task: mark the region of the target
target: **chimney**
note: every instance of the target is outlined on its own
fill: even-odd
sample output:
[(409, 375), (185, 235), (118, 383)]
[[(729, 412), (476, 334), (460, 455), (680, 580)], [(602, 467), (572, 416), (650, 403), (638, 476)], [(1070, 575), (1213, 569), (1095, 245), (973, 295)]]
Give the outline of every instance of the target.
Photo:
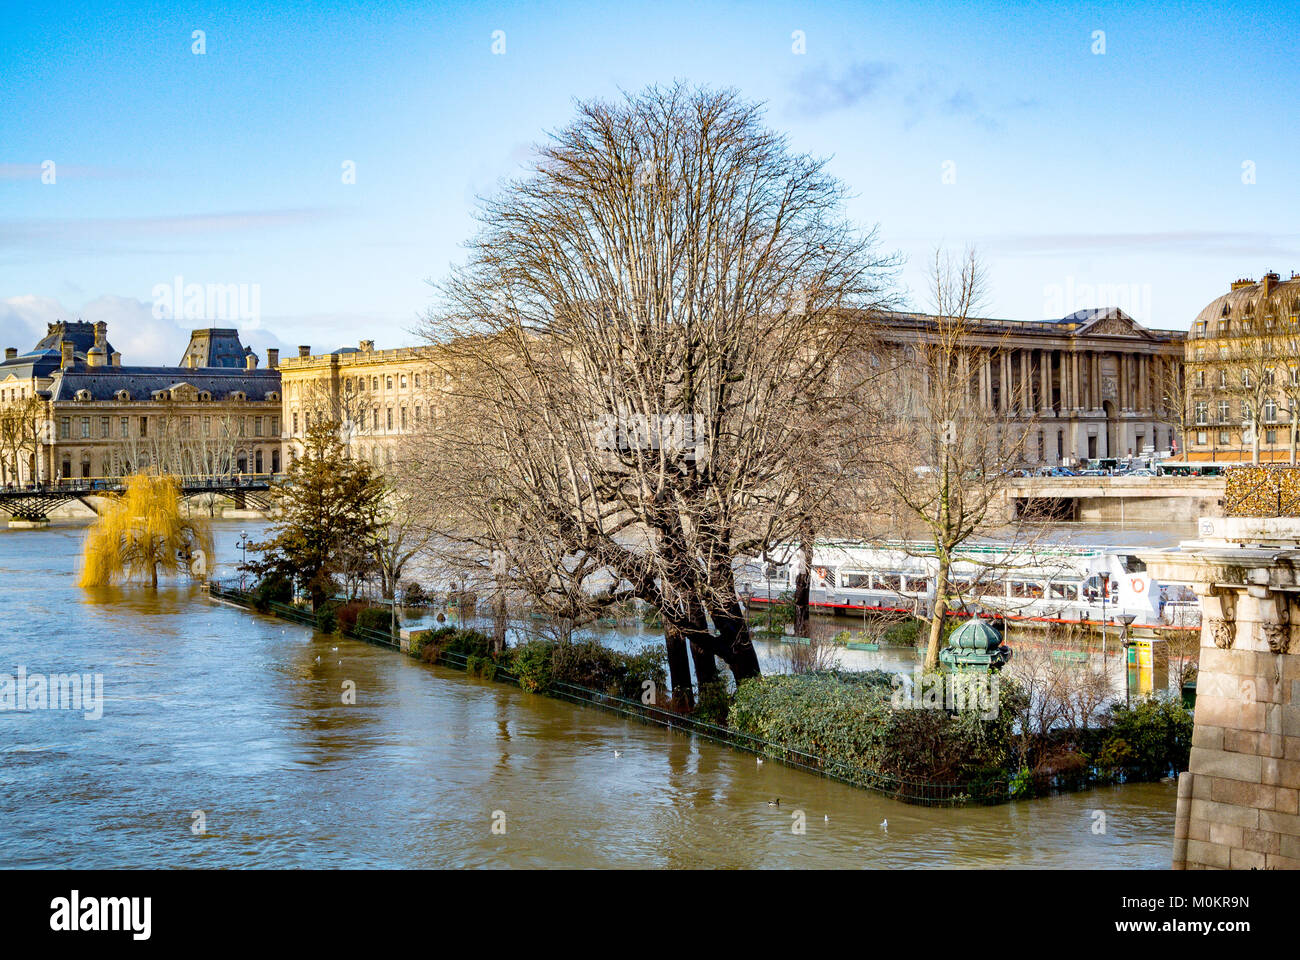
[(310, 356), (311, 349), (310, 345), (298, 345), (298, 354), (299, 358), (305, 359)]
[(245, 357), (246, 369), (251, 370), (256, 369), (258, 362), (258, 356), (250, 351)]
[(74, 347), (73, 341), (64, 339), (60, 341), (61, 357), (61, 369), (65, 369), (72, 366), (75, 362)]
[(361, 340), (359, 345), (360, 349), (363, 353), (369, 353), (374, 351), (374, 340)]
[(267, 367), (270, 369), (274, 369), (278, 368), (279, 362), (279, 352), (278, 348), (267, 348)]
[(5, 351), (5, 361), (16, 359), (17, 355), (17, 347), (8, 347)]
[(1263, 296), (1268, 296), (1280, 281), (1279, 275), (1275, 272), (1270, 271), (1263, 276), (1261, 280), (1262, 288), (1261, 292)]
[(1243, 287), (1252, 286), (1255, 281), (1251, 278), (1240, 278), (1230, 285), (1230, 290), (1234, 291)]
[(111, 365), (115, 367), (120, 367), (122, 355), (120, 351), (114, 351), (111, 355)]
[(106, 341), (106, 332), (107, 324), (103, 321), (97, 321), (94, 326), (95, 345), (103, 345)]

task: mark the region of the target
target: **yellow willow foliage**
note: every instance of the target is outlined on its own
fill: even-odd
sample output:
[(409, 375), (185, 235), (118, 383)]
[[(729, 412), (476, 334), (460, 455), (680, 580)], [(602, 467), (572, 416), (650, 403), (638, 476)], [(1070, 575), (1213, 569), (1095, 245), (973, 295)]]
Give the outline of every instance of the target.
[(211, 534), (204, 523), (182, 516), (179, 482), (174, 477), (137, 473), (127, 478), (125, 492), (109, 500), (85, 538), (80, 585), (89, 587), (138, 580), (157, 585), (160, 571), (201, 577), (211, 565), (213, 554)]

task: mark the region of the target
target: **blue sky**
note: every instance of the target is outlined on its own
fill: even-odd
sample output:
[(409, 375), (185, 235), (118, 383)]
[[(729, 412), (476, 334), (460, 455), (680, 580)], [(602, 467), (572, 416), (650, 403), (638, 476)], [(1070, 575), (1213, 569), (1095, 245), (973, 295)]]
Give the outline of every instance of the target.
[[(899, 281), (924, 308), (925, 262), (935, 246), (977, 244), (990, 267), (989, 315), (1033, 320), (1087, 306), (1119, 304), (1147, 325), (1185, 329), (1197, 311), (1237, 277), (1300, 270), (1300, 144), (1293, 111), (1300, 70), (1287, 26), (1296, 11), (1281, 5), (901, 3), (152, 4), (126, 1), (116, 5), (5, 4), (0, 65), (0, 340), (18, 347), (57, 316), (110, 320), (112, 338), (129, 362), (176, 361), (189, 323), (152, 316), (154, 286), (173, 282), (258, 285), (261, 321), (247, 338), (260, 345), (309, 343), (325, 350), (366, 337), (386, 346), (403, 343), (431, 296), (426, 280), (442, 278), (472, 232), (473, 200), (522, 170), (531, 146), (572, 117), (574, 100), (676, 80), (730, 87), (767, 104), (769, 125), (787, 134), (793, 149), (826, 157), (855, 194), (848, 213), (908, 259)], [(205, 53), (192, 52), (194, 30), (204, 30)], [(41, 182), (44, 162), (54, 161), (55, 183)], [(491, 51), (497, 30), (505, 32), (505, 54)], [(342, 183), (346, 161), (355, 163), (356, 183)], [(794, 31), (803, 31), (806, 53), (794, 53)]]

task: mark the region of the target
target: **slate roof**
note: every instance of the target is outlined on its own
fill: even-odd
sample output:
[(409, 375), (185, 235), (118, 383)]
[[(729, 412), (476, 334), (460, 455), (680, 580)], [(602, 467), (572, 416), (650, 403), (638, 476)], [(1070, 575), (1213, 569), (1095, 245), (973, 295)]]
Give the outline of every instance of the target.
[[(93, 323), (86, 321), (59, 321), (48, 326), (47, 335), (39, 341), (30, 353), (34, 354), (52, 351), (55, 356), (60, 356), (60, 341), (64, 339), (73, 341), (75, 354), (83, 358), (95, 343), (95, 328)], [(105, 344), (108, 354), (114, 352), (111, 344)]]
[(1054, 323), (1088, 323), (1100, 319), (1113, 318), (1133, 322), (1131, 318), (1118, 307), (1106, 307), (1102, 308), (1090, 308), (1077, 311), (1059, 320), (1048, 321)]
[(223, 400), (235, 391), (242, 391), (249, 401), (265, 401), (268, 393), (281, 391), (280, 371), (271, 369), (235, 370), (224, 368), (131, 367), (87, 367), (80, 363), (64, 372), (55, 383), (51, 399), (56, 402), (72, 402), (80, 390), (88, 390), (92, 401), (113, 401), (120, 390), (128, 391), (133, 401), (150, 399), (155, 391), (168, 390), (181, 383), (189, 384), (198, 390), (210, 392), (214, 401)]

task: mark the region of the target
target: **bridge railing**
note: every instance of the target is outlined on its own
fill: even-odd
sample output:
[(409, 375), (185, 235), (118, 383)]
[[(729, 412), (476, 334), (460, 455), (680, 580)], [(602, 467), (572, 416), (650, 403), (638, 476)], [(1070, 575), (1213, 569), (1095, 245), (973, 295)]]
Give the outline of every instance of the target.
[[(117, 492), (123, 488), (125, 477), (90, 477), (86, 478), (63, 478), (51, 481), (33, 482), (22, 484), (10, 482), (0, 486), (0, 493), (28, 494)], [(285, 474), (262, 473), (258, 474), (211, 474), (175, 475), (183, 489), (224, 489), (263, 488), (284, 480)]]

